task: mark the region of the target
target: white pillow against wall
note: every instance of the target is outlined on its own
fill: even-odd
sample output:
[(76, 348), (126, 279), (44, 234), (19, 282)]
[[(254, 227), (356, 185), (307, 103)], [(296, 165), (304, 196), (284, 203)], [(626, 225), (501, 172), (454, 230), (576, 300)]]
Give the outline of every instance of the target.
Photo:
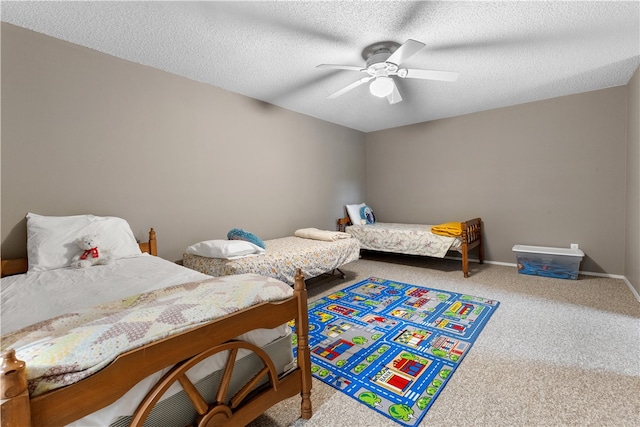
[(100, 217), (92, 215), (58, 216), (45, 216), (32, 213), (27, 213), (27, 243), (28, 271), (42, 271), (66, 267), (70, 265), (72, 258), (81, 251), (75, 240), (87, 234), (98, 234), (100, 241), (98, 248), (109, 252), (111, 259), (117, 259), (141, 254), (139, 246), (128, 223), (124, 219), (116, 217)]
[(365, 202), (360, 204), (356, 204), (346, 205), (347, 212), (351, 222), (354, 225), (359, 225), (363, 224), (360, 213), (361, 209), (362, 208), (366, 206)]

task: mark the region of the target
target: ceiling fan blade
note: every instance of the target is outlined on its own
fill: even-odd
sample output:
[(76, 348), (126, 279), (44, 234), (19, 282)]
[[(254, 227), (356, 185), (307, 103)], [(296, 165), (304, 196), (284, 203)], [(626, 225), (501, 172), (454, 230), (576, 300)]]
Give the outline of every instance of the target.
[(315, 67), (318, 68), (322, 68), (339, 69), (357, 71), (363, 71), (366, 69), (361, 66), (342, 65), (334, 64), (320, 64)]
[(333, 99), (359, 86), (369, 81), (375, 77), (373, 76), (367, 76), (349, 85), (338, 91), (327, 97), (329, 99)]
[(392, 93), (387, 96), (388, 103), (392, 105), (402, 101), (402, 98), (396, 85), (394, 81), (394, 85)]
[(402, 78), (412, 78), (432, 80), (447, 81), (452, 82), (457, 80), (460, 74), (459, 72), (449, 71), (430, 70), (414, 69), (400, 69), (397, 74)]
[(399, 47), (386, 61), (394, 64), (399, 65), (427, 45), (423, 43), (412, 39), (409, 39)]

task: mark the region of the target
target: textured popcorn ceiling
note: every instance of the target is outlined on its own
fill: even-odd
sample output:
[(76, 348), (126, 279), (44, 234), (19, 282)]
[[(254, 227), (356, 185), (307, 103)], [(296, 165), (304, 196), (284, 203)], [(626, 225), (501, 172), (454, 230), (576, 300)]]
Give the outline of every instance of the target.
[[(640, 63), (640, 2), (522, 2), (391, 2), (302, 2), (280, 1), (242, 2), (1, 2), (1, 17), (4, 21), (138, 63), (150, 66), (315, 117), (366, 132), (626, 84)], [(458, 71), (460, 76), (456, 83), (397, 78), (397, 84), (404, 101), (394, 105), (369, 93), (367, 85), (363, 85), (335, 99), (325, 99), (331, 94), (366, 75), (355, 71), (317, 69), (316, 65), (323, 63), (363, 65), (362, 49), (375, 42), (390, 40), (402, 43), (410, 38), (426, 43), (426, 47), (402, 64), (406, 67)]]

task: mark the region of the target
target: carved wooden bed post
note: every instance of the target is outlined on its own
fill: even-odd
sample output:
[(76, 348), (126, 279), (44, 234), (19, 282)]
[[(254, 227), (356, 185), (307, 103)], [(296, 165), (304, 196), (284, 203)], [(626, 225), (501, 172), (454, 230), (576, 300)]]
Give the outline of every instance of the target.
[(139, 244), (142, 252), (146, 252), (152, 255), (157, 256), (157, 244), (156, 233), (154, 229), (150, 227), (149, 234), (149, 239), (147, 242), (143, 242)]
[(22, 426), (26, 427), (31, 426), (30, 405), (25, 367), (25, 363), (16, 359), (14, 349), (9, 349), (2, 355), (3, 359), (0, 373), (1, 415), (2, 427), (15, 426)]
[(149, 232), (149, 249), (150, 249), (149, 253), (152, 255), (157, 256), (157, 244), (156, 233), (155, 231), (152, 227)]
[(462, 269), (464, 277), (468, 279), (469, 273), (468, 275), (469, 270), (468, 265), (468, 244), (470, 236), (468, 234), (467, 225), (465, 221), (461, 223), (463, 245), (462, 246)]
[(297, 347), (297, 362), (302, 374), (301, 377), (301, 418), (306, 419), (310, 419), (312, 415), (312, 409), (310, 395), (312, 385), (311, 376), (311, 372), (310, 351), (308, 341), (308, 317), (307, 292), (304, 280), (304, 276), (299, 268), (295, 277), (294, 292), (298, 302), (298, 317), (296, 321)]
[(484, 247), (482, 227), (482, 222), (481, 218), (476, 218), (462, 223), (462, 239), (463, 243), (462, 248), (462, 268), (465, 278), (469, 277), (468, 258), (468, 251), (478, 246), (478, 255), (480, 264), (484, 264)]

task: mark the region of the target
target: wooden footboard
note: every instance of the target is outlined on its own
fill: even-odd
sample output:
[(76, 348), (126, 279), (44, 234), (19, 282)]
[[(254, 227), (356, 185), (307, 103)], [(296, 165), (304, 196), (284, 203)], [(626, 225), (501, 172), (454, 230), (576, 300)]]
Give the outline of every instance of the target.
[(474, 218), (474, 219), (462, 222), (462, 245), (461, 249), (462, 253), (462, 268), (465, 279), (466, 277), (467, 279), (469, 270), (468, 265), (468, 255), (469, 251), (477, 247), (478, 251), (479, 263), (483, 265), (484, 259), (484, 248), (482, 226), (482, 222), (481, 218)]
[[(276, 403), (297, 394), (301, 396), (300, 417), (308, 420), (312, 414), (310, 395), (311, 387), (311, 369), (308, 330), (307, 294), (303, 274), (298, 269), (292, 297), (282, 301), (256, 305), (173, 336), (152, 343), (120, 355), (109, 365), (95, 374), (76, 383), (32, 398), (28, 395), (25, 363), (16, 359), (13, 349), (4, 352), (0, 375), (1, 427), (60, 426), (82, 418), (113, 403), (144, 378), (167, 367), (174, 366), (152, 389), (141, 402), (132, 419), (131, 426), (142, 426), (153, 407), (172, 383), (179, 383), (191, 401), (198, 415), (197, 426), (245, 425)], [(233, 338), (249, 331), (262, 328), (275, 328), (292, 320), (296, 320), (297, 348), (297, 368), (279, 376), (268, 354), (254, 345)], [(215, 402), (207, 403), (185, 374), (188, 369), (207, 357), (220, 352), (226, 352), (228, 356)], [(261, 359), (264, 366), (257, 375), (232, 396), (228, 392), (237, 351), (241, 349), (249, 349)], [(155, 233), (151, 228), (150, 237), (143, 250), (156, 254)]]
[[(465, 278), (469, 277), (468, 257), (469, 251), (475, 248), (478, 248), (479, 263), (483, 265), (484, 259), (484, 253), (483, 230), (482, 222), (481, 218), (475, 218), (461, 223), (462, 227), (462, 245), (460, 249), (462, 254), (462, 270)], [(346, 227), (352, 224), (348, 216), (337, 220), (337, 230), (344, 232)]]

